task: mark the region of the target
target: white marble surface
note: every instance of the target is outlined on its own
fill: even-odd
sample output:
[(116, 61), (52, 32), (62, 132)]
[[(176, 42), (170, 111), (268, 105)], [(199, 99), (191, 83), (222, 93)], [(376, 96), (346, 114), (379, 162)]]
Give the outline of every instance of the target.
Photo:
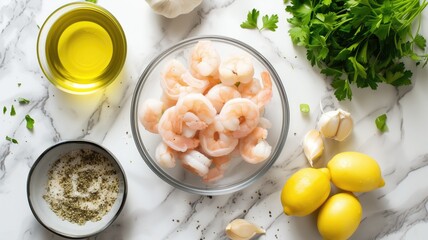
[[(428, 180), (428, 146), (426, 141), (428, 117), (428, 67), (422, 69), (409, 65), (414, 73), (412, 86), (398, 89), (388, 86), (380, 86), (378, 91), (354, 89), (353, 101), (337, 102), (327, 80), (306, 61), (304, 49), (293, 46), (287, 32), (289, 27), (283, 1), (240, 0), (206, 0), (196, 10), (172, 20), (155, 15), (143, 0), (114, 1), (110, 0), (99, 0), (99, 4), (111, 11), (121, 23), (126, 33), (129, 49), (124, 71), (116, 82), (104, 91), (88, 96), (73, 96), (59, 91), (45, 79), (39, 67), (35, 51), (38, 28), (49, 13), (67, 1), (29, 0), (1, 0), (0, 5), (0, 107), (15, 105), (17, 115), (0, 114), (0, 239), (61, 239), (40, 225), (31, 213), (26, 196), (26, 180), (30, 167), (42, 151), (58, 141), (73, 139), (89, 139), (102, 144), (119, 158), (127, 174), (129, 185), (129, 193), (125, 209), (113, 225), (94, 239), (225, 239), (224, 228), (231, 219), (244, 218), (261, 225), (268, 232), (259, 239), (320, 239), (316, 226), (315, 215), (300, 218), (283, 215), (279, 198), (281, 189), (288, 176), (299, 168), (307, 166), (300, 143), (305, 133), (315, 126), (321, 112), (320, 103), (327, 109), (341, 107), (351, 112), (356, 123), (351, 138), (341, 143), (327, 142), (327, 151), (321, 160), (325, 162), (336, 153), (347, 150), (361, 151), (376, 158), (380, 164), (386, 181), (385, 188), (359, 195), (363, 208), (363, 221), (352, 239), (426, 239), (428, 232)], [(151, 59), (162, 50), (182, 39), (205, 34), (216, 34), (236, 38), (254, 47), (269, 59), (281, 77), (289, 98), (291, 117), (290, 131), (281, 157), (267, 174), (248, 188), (233, 194), (212, 197), (193, 195), (175, 189), (160, 180), (146, 165), (136, 149), (131, 133), (129, 115), (130, 101), (137, 79)], [(240, 29), (240, 24), (252, 8), (258, 8), (262, 14), (279, 14), (280, 23), (276, 32)], [(389, 131), (381, 135), (375, 128), (374, 118), (387, 112)], [(34, 131), (27, 131), (23, 118), (28, 113), (36, 120)], [(425, 9), (421, 33), (428, 37), (428, 10)], [(299, 103), (308, 103), (312, 109), (308, 117), (299, 112)], [(32, 101), (27, 106), (16, 103), (18, 97), (24, 97)], [(20, 144), (12, 144), (4, 139), (6, 135), (16, 138)]]

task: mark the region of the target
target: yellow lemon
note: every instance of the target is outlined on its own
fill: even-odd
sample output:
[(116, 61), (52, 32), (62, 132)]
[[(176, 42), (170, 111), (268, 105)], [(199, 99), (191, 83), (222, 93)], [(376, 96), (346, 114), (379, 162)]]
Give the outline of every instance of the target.
[(385, 183), (382, 177), (380, 168), (377, 162), (369, 156), (365, 154), (357, 152), (344, 152), (336, 155), (331, 159), (327, 165), (331, 175), (331, 179), (334, 185), (341, 189), (353, 192), (367, 192), (381, 187), (385, 185)]
[(331, 189), (330, 182), (330, 176), (327, 168), (322, 168), (324, 169), (303, 168), (293, 174), (284, 185), (281, 194), (281, 201), (285, 214), (292, 216), (304, 216), (310, 214), (322, 205), (328, 197)]
[(362, 208), (360, 203), (356, 197), (349, 193), (339, 193), (329, 198), (325, 203), (320, 209), (319, 214), (317, 220), (317, 226), (320, 233), (324, 240), (345, 240), (351, 237), (358, 227), (360, 223), (362, 215)]

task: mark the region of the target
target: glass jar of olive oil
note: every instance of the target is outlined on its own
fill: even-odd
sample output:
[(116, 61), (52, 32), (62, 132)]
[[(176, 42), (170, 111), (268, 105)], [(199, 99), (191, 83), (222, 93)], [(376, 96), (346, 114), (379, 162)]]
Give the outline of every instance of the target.
[(77, 2), (62, 6), (51, 14), (44, 23), (40, 30), (37, 45), (37, 53), (40, 66), (45, 75), (55, 86), (64, 91), (75, 94), (85, 94), (94, 92), (107, 86), (118, 76), (124, 64), (127, 52), (125, 35), (121, 26), (114, 16), (105, 9), (95, 4), (87, 2)]

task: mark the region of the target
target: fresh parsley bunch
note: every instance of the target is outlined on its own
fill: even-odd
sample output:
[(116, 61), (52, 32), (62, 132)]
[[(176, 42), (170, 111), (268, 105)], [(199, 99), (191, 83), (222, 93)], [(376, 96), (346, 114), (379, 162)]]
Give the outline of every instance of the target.
[(416, 0), (292, 0), (290, 5), (285, 9), (294, 16), (288, 20), (292, 27), (289, 31), (293, 43), (307, 48), (307, 58), (312, 65), (316, 65), (320, 68), (322, 73), (333, 78), (332, 86), (335, 90), (335, 95), (338, 100), (352, 99), (351, 83), (361, 88), (369, 87), (375, 90), (380, 82), (398, 86), (407, 85), (411, 83), (412, 72), (406, 69), (402, 61), (402, 57), (408, 57), (420, 64), (426, 65), (428, 61), (428, 54), (422, 54), (426, 46), (426, 39), (418, 33), (420, 28), (420, 21), (415, 35), (412, 31), (412, 23), (428, 4), (427, 0), (420, 1)]

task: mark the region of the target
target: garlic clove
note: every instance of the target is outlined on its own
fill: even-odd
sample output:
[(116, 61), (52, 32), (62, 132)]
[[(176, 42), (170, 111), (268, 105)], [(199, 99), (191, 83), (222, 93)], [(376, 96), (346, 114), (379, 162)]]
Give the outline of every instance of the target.
[(170, 18), (174, 18), (182, 14), (184, 14), (188, 13), (198, 6), (200, 3), (201, 5), (202, 0), (146, 0), (146, 1), (155, 13), (162, 15), (165, 17)]
[(254, 237), (255, 235), (260, 234), (265, 234), (265, 230), (252, 223), (249, 222), (243, 219), (235, 219), (227, 225), (226, 230), (226, 234), (230, 239), (235, 240), (248, 240)]
[(336, 134), (339, 127), (340, 119), (340, 115), (339, 111), (330, 111), (323, 114), (322, 115), (318, 123), (319, 129), (322, 135), (327, 138), (333, 138)]
[(338, 130), (337, 131), (336, 135), (333, 139), (338, 141), (342, 141), (346, 139), (351, 133), (353, 129), (353, 121), (350, 114), (347, 112), (340, 109), (340, 118), (341, 118)]
[(315, 130), (310, 130), (305, 136), (303, 142), (303, 147), (304, 153), (309, 162), (312, 167), (314, 162), (314, 161), (318, 159), (322, 154), (324, 149), (324, 145), (323, 140), (319, 131)]

